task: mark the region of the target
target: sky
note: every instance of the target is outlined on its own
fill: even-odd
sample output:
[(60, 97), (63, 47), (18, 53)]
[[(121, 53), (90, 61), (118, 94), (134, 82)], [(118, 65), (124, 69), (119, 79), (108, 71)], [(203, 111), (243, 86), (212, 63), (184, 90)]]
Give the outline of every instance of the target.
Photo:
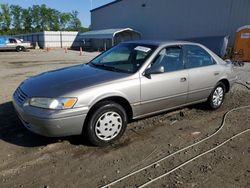
[(12, 4), (16, 5), (20, 5), (21, 7), (26, 8), (31, 6), (36, 5), (46, 4), (47, 7), (56, 9), (61, 12), (70, 12), (76, 9), (79, 13), (79, 18), (81, 21), (83, 26), (88, 27), (90, 26), (90, 19), (91, 1), (92, 1), (92, 9), (93, 9), (106, 4), (113, 1), (114, 0), (4, 0), (0, 0), (0, 4), (5, 3), (10, 5)]

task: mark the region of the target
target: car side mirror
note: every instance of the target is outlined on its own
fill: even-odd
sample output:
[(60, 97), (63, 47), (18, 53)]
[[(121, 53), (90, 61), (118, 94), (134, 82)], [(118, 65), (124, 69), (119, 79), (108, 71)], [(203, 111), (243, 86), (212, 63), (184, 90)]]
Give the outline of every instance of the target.
[(231, 60), (230, 59), (226, 59), (225, 62), (228, 64), (233, 64)]
[(158, 74), (166, 72), (164, 71), (164, 67), (162, 66), (153, 66), (149, 68), (145, 71), (145, 75), (148, 76), (150, 76), (152, 74)]

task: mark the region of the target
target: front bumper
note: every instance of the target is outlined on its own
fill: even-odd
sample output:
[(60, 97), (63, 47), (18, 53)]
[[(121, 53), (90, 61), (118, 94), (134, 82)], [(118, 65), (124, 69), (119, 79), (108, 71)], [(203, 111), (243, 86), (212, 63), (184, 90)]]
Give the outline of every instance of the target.
[(25, 127), (32, 132), (33, 132), (40, 135), (50, 137), (60, 137), (65, 136), (78, 135), (82, 134), (83, 125), (86, 118), (86, 110), (80, 109), (72, 109), (67, 112), (67, 110), (63, 110), (63, 114), (60, 114), (60, 111), (54, 111), (43, 109), (27, 106), (25, 107), (21, 105), (19, 105), (17, 101), (13, 98), (13, 102), (14, 108), (15, 108), (19, 118), (22, 122)]

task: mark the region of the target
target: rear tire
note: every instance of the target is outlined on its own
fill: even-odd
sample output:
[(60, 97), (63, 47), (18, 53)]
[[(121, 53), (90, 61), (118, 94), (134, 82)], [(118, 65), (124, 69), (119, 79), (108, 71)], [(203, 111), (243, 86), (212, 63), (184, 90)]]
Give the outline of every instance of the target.
[(215, 110), (221, 107), (224, 101), (225, 96), (226, 88), (224, 84), (225, 83), (219, 82), (215, 87), (211, 93), (207, 101), (207, 104), (210, 109)]
[(122, 106), (118, 104), (111, 101), (103, 101), (105, 102), (100, 102), (95, 108), (90, 117), (87, 123), (86, 131), (87, 133), (88, 139), (93, 145), (98, 146), (106, 146), (111, 144), (115, 141), (119, 139), (124, 133), (126, 129), (128, 120), (126, 112)]

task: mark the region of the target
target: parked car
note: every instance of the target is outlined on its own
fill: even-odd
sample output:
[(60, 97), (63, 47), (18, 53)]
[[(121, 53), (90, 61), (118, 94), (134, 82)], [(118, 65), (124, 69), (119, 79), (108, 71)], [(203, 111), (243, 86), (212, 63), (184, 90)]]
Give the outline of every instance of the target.
[(91, 142), (95, 145), (101, 146), (109, 144), (118, 139), (122, 136), (128, 123), (133, 119), (137, 119), (173, 109), (197, 103), (205, 102), (212, 109), (217, 109), (222, 105), (225, 95), (230, 89), (232, 85), (236, 80), (231, 64), (224, 61), (207, 48), (199, 44), (187, 42), (167, 42), (136, 41), (122, 43), (103, 53), (88, 63), (54, 71), (46, 72), (30, 78), (25, 81), (18, 87), (13, 96), (13, 103), (18, 115), (25, 127), (31, 131), (41, 135), (52, 137), (75, 135), (86, 135)]
[(19, 39), (11, 37), (4, 37), (0, 36), (0, 50), (16, 50), (18, 52), (23, 51), (27, 49), (33, 48), (32, 44), (29, 42), (23, 41)]

